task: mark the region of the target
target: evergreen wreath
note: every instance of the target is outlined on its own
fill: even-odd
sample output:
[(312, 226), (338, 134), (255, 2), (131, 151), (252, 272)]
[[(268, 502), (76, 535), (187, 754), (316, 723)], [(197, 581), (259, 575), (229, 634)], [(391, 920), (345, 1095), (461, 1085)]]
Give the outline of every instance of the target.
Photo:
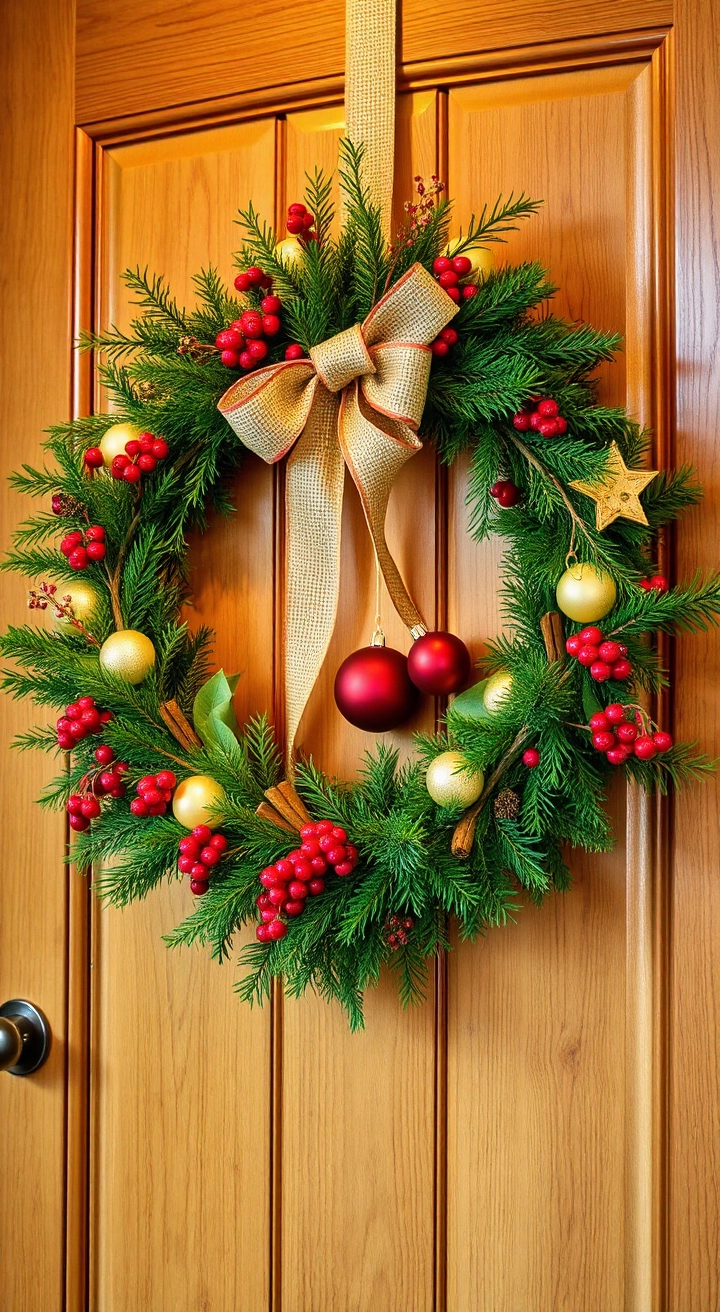
[[(387, 963), (396, 974), (402, 1003), (422, 997), (428, 960), (449, 947), (449, 917), (467, 939), (513, 917), (523, 893), (539, 904), (548, 890), (569, 888), (563, 845), (599, 852), (613, 845), (604, 794), (617, 766), (646, 789), (664, 792), (712, 768), (706, 757), (653, 727), (639, 698), (667, 686), (653, 634), (704, 629), (720, 614), (720, 575), (669, 588), (652, 563), (656, 532), (701, 497), (690, 468), (643, 477), (642, 515), (598, 528), (592, 491), (642, 460), (650, 439), (623, 410), (598, 405), (594, 374), (619, 348), (618, 336), (562, 321), (547, 309), (555, 290), (538, 262), (466, 275), (445, 280), (459, 306), (443, 348), (435, 349), (421, 430), (445, 463), (470, 452), (470, 533), (477, 542), (494, 531), (503, 534), (502, 599), (509, 627), (478, 664), (483, 681), (451, 702), (440, 733), (416, 736), (417, 759), (400, 767), (396, 751), (381, 743), (367, 754), (355, 783), (328, 778), (312, 759), (298, 762), (292, 785), (283, 781), (282, 757), (266, 714), (239, 728), (232, 713), (233, 681), (211, 670), (212, 631), (189, 632), (179, 613), (187, 597), (186, 536), (207, 526), (209, 509), (232, 513), (227, 486), (245, 451), (217, 407), (238, 360), (222, 356), (215, 339), (263, 299), (270, 278), (278, 323), (250, 366), (295, 358), (360, 321), (416, 262), (440, 278), (452, 209), (437, 180), (420, 191), (391, 247), (362, 182), (362, 149), (344, 142), (339, 166), (347, 217), (339, 240), (332, 239), (331, 179), (317, 172), (287, 222), (300, 251), (291, 259), (251, 204), (239, 215), (245, 235), (234, 297), (211, 267), (196, 276), (197, 309), (180, 309), (162, 280), (138, 269), (124, 276), (140, 312), (129, 330), (83, 336), (82, 347), (95, 350), (114, 411), (54, 427), (46, 443), (53, 462), (12, 475), (15, 490), (53, 503), (20, 526), (3, 567), (37, 581), (29, 606), (54, 612), (56, 632), (29, 624), (2, 636), (5, 690), (61, 711), (60, 722), (19, 736), (17, 746), (59, 754), (63, 768), (41, 797), (41, 806), (69, 809), (73, 859), (84, 872), (95, 866), (99, 894), (119, 908), (178, 874), (178, 855), (202, 893), (190, 914), (167, 938), (169, 945), (207, 944), (218, 961), (229, 957), (235, 932), (265, 910), (284, 926), (281, 936), (244, 947), (240, 997), (261, 1003), (277, 975), (293, 997), (310, 988), (344, 1006), (352, 1027), (361, 1027), (363, 994)], [(306, 899), (302, 914), (285, 914), (257, 877), (286, 858), (296, 830), (312, 818), (301, 840), (330, 869), (320, 895)], [(556, 587), (572, 558), (615, 583), (616, 601), (589, 639), (556, 610)], [(484, 209), (451, 251), (455, 259), (497, 240), (538, 207), (523, 195)], [(465, 775), (478, 782), (475, 806), (435, 804), (426, 785), (427, 768), (450, 748), (461, 753)], [(213, 784), (205, 829), (196, 837), (166, 809), (185, 780), (199, 776)], [(136, 683), (100, 663), (100, 648), (116, 631), (137, 630), (143, 678)], [(109, 427), (124, 421), (143, 434), (111, 470), (98, 470), (98, 446)], [(92, 589), (79, 605), (78, 570)]]

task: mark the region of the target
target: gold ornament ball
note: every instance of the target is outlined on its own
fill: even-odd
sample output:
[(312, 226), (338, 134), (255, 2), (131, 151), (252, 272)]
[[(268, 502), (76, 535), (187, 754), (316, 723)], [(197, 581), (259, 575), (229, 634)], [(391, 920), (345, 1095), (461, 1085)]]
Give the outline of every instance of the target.
[[(70, 594), (71, 603), (75, 616), (81, 623), (85, 624), (91, 619), (98, 601), (98, 596), (94, 588), (89, 583), (79, 580), (67, 584), (63, 583), (57, 584), (56, 600)], [(52, 626), (63, 632), (74, 630), (74, 626), (69, 618), (58, 618), (52, 615)]]
[(172, 806), (175, 818), (188, 829), (192, 829), (201, 824), (214, 828), (222, 823), (222, 818), (211, 810), (224, 800), (224, 790), (211, 776), (197, 775), (186, 779), (179, 784), (174, 793)]
[(274, 253), (276, 257), (287, 266), (291, 267), (302, 262), (305, 252), (304, 248), (296, 236), (291, 236), (282, 240), (276, 245)]
[(483, 695), (483, 702), (486, 709), (489, 713), (493, 713), (500, 708), (510, 694), (512, 686), (512, 675), (506, 671), (499, 671), (488, 679)]
[(484, 777), (482, 771), (469, 769), (466, 757), (459, 751), (449, 750), (434, 758), (427, 769), (426, 780), (427, 790), (435, 803), (442, 807), (456, 806), (467, 807), (478, 799), (483, 789)]
[[(494, 266), (494, 255), (492, 250), (481, 247), (473, 247), (462, 250), (462, 254), (470, 259), (472, 267), (471, 274), (482, 274), (484, 278), (491, 272)], [(446, 248), (446, 254), (451, 257), (464, 239), (459, 237), (452, 240)]]
[(111, 635), (102, 645), (99, 656), (101, 666), (109, 673), (133, 685), (141, 683), (155, 665), (155, 649), (149, 638), (141, 632), (134, 630), (121, 630)]
[(585, 624), (594, 622), (604, 617), (612, 608), (616, 601), (617, 591), (615, 583), (609, 574), (588, 563), (575, 563), (566, 570), (560, 579), (556, 591), (557, 604), (560, 610), (571, 620)]
[(113, 425), (107, 429), (99, 443), (99, 447), (102, 452), (105, 466), (110, 467), (114, 458), (120, 454), (125, 454), (125, 444), (131, 440), (137, 439), (142, 430), (135, 424), (128, 422), (124, 422)]

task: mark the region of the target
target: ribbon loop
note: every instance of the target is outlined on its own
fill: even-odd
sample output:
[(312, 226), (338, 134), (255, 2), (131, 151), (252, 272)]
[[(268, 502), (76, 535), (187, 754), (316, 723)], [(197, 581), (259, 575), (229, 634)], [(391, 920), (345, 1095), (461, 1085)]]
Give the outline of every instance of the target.
[(294, 448), (288, 464), (286, 490), (287, 544), (286, 667), (288, 754), (292, 754), (301, 717), (325, 656), (334, 627), (339, 591), (339, 568), (344, 464), (348, 467), (358, 492), (391, 600), (406, 626), (413, 632), (425, 626), (407, 591), (386, 542), (384, 527), (389, 495), (400, 468), (423, 445), (415, 432), (422, 420), (431, 363), (429, 345), (459, 309), (423, 267), (417, 263), (383, 296), (364, 321), (311, 348), (310, 358), (267, 366), (230, 386), (217, 406), (243, 443), (268, 463), (274, 463)]

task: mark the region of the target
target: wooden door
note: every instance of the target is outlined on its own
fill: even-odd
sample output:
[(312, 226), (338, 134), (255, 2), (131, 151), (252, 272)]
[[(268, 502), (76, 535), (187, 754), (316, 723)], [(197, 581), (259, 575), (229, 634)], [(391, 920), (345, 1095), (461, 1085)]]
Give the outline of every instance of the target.
[[(610, 801), (619, 842), (610, 857), (573, 860), (574, 890), (437, 964), (426, 1005), (403, 1015), (387, 980), (368, 1000), (366, 1033), (350, 1036), (343, 1017), (313, 998), (250, 1012), (232, 994), (233, 971), (192, 952), (167, 952), (161, 937), (186, 910), (186, 889), (175, 885), (120, 914), (91, 905), (76, 874), (60, 882), (58, 832), (29, 811), (41, 766), (15, 784), (6, 814), (32, 816), (33, 841), (0, 891), (8, 925), (28, 926), (44, 968), (29, 969), (14, 936), (1, 967), (8, 992), (26, 989), (50, 1012), (57, 1038), (52, 1063), (35, 1083), (0, 1079), (10, 1173), (2, 1186), (5, 1251), (17, 1236), (41, 1277), (12, 1262), (9, 1310), (236, 1312), (591, 1312), (714, 1312), (720, 1304), (714, 1164), (720, 1154), (715, 999), (714, 785), (679, 800), (672, 816), (620, 788)], [(711, 130), (718, 117), (711, 0), (674, 9), (668, 0), (520, 5), (474, 0), (456, 13), (408, 0), (403, 6), (395, 204), (410, 195), (413, 175), (440, 172), (456, 199), (458, 226), (484, 201), (520, 188), (546, 199), (542, 214), (510, 239), (507, 259), (538, 258), (551, 267), (563, 313), (626, 333), (625, 354), (602, 375), (601, 392), (654, 427), (660, 461), (693, 459), (711, 494), (720, 392), (714, 355), (718, 265), (709, 208), (720, 159)], [(333, 167), (342, 121), (342, 0), (319, 0), (313, 11), (273, 8), (272, 36), (200, 0), (193, 7), (80, 0), (77, 14), (75, 327), (127, 319), (121, 271), (137, 262), (167, 274), (181, 301), (192, 297), (191, 273), (209, 261), (230, 277), (236, 208), (249, 197), (279, 219), (313, 163)], [(239, 671), (238, 715), (280, 704), (274, 674), (281, 601), (275, 568), (282, 542), (281, 474), (249, 458), (235, 482), (236, 516), (192, 544), (193, 620), (215, 625), (218, 664)], [(428, 449), (404, 470), (391, 500), (388, 537), (424, 613), (460, 633), (475, 652), (496, 631), (499, 543), (476, 548), (467, 539), (463, 466), (444, 476)], [(370, 549), (352, 489), (345, 504), (342, 601), (333, 645), (304, 722), (303, 739), (325, 768), (350, 775), (366, 742), (331, 705), (333, 669), (368, 636), (373, 607)], [(676, 729), (714, 749), (716, 639), (679, 643), (674, 655)], [(53, 320), (61, 333), (69, 250), (39, 188), (31, 194), (54, 274)], [(37, 36), (32, 5), (9, 4), (15, 49), (50, 73), (66, 45)], [(713, 566), (713, 496), (678, 537), (678, 570)], [(67, 408), (62, 360), (31, 416), (35, 430)], [(56, 168), (55, 220), (69, 188), (69, 159), (38, 140), (42, 168)], [(2, 458), (16, 465), (29, 447), (16, 396)], [(87, 364), (74, 373), (75, 410), (99, 404)], [(16, 295), (31, 333), (43, 288), (18, 281)], [(24, 884), (52, 892), (28, 912)], [(2, 706), (8, 732), (28, 715)], [(28, 390), (31, 362), (21, 363), (17, 382)], [(23, 601), (4, 584), (8, 608)], [(43, 1256), (34, 1255), (38, 1215)], [(404, 641), (389, 619), (389, 641)]]

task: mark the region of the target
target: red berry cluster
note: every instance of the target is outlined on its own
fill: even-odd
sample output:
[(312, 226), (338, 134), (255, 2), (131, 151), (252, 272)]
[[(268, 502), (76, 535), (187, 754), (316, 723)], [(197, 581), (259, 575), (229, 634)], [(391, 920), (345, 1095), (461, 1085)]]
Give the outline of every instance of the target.
[(99, 732), (103, 725), (113, 719), (112, 711), (99, 711), (92, 697), (84, 696), (66, 707), (65, 714), (56, 721), (58, 746), (65, 750), (72, 750), (76, 743), (88, 736)]
[(251, 266), (249, 269), (237, 275), (234, 281), (235, 288), (240, 292), (245, 293), (262, 289), (269, 290), (272, 285), (272, 278), (265, 274), (263, 270), (256, 266)]
[(532, 402), (520, 412), (515, 414), (512, 421), (515, 429), (521, 433), (531, 429), (540, 433), (543, 437), (550, 438), (567, 433), (567, 421), (559, 414), (559, 405), (551, 397)]
[(490, 489), (490, 494), (498, 503), (502, 508), (510, 508), (515, 506), (521, 499), (521, 492), (511, 480), (497, 480)]
[(439, 358), (443, 358), (447, 356), (452, 346), (456, 344), (458, 340), (458, 333), (453, 327), (446, 327), (441, 332), (437, 338), (431, 343), (430, 348), (434, 357)]
[[(147, 432), (142, 432), (137, 439), (131, 439), (125, 445), (125, 454), (120, 453), (112, 460), (111, 473), (115, 479), (134, 483), (139, 481), (143, 473), (151, 473), (156, 469), (158, 462), (166, 458), (170, 450), (164, 439)], [(85, 451), (85, 463), (91, 469), (103, 467), (104, 462), (102, 450), (98, 447), (93, 447)]]
[(126, 762), (116, 762), (113, 749), (108, 745), (102, 745), (96, 749), (95, 758), (101, 768), (93, 773), (85, 776), (81, 783), (82, 792), (71, 794), (66, 805), (70, 826), (74, 831), (82, 832), (88, 828), (92, 819), (96, 818), (102, 813), (98, 798), (106, 795), (116, 799), (123, 797), (126, 791), (122, 776), (130, 769)]
[(292, 917), (302, 915), (308, 896), (319, 896), (325, 889), (325, 875), (329, 866), (333, 867), (336, 875), (344, 877), (350, 874), (355, 867), (358, 857), (357, 847), (347, 842), (346, 831), (326, 818), (316, 823), (308, 823), (300, 830), (301, 846), (262, 871), (259, 879), (265, 891), (256, 899), (262, 922), (256, 928), (256, 938), (263, 943), (282, 939), (287, 932), (287, 924), (279, 918), (281, 914)]
[(472, 272), (472, 262), (467, 256), (459, 255), (453, 257), (447, 256), (438, 256), (433, 263), (433, 274), (438, 282), (452, 299), (458, 304), (461, 299), (470, 299), (477, 294), (477, 286), (473, 283), (467, 283), (461, 287), (460, 280), (467, 277)]
[(60, 550), (66, 557), (71, 568), (79, 571), (87, 568), (91, 563), (103, 561), (106, 553), (105, 538), (105, 530), (100, 526), (92, 526), (83, 532), (79, 530), (72, 531), (65, 536), (60, 545)]
[(639, 581), (639, 586), (642, 590), (647, 591), (653, 590), (663, 594), (669, 590), (669, 580), (663, 575), (657, 574)]
[(130, 807), (131, 813), (138, 817), (162, 815), (166, 813), (167, 805), (171, 800), (177, 781), (173, 772), (169, 770), (164, 770), (153, 776), (146, 776), (140, 779), (136, 786), (138, 797), (131, 802)]
[(605, 709), (594, 714), (590, 719), (588, 726), (592, 734), (592, 744), (596, 750), (605, 754), (609, 762), (615, 766), (622, 765), (632, 754), (641, 760), (651, 760), (656, 754), (666, 752), (673, 744), (671, 734), (658, 730), (652, 731), (652, 724), (640, 709), (636, 709), (634, 714), (628, 719), (628, 712), (634, 710), (612, 702)]
[[(268, 355), (268, 342), (263, 339), (275, 337), (281, 329), (281, 302), (278, 297), (270, 294), (262, 299), (259, 310), (251, 309), (244, 311), (239, 319), (234, 321), (216, 336), (215, 345), (221, 353), (221, 362), (227, 368), (251, 370), (259, 366)], [(248, 273), (263, 273), (258, 269), (250, 269)]]
[(577, 659), (580, 664), (588, 668), (592, 678), (601, 683), (611, 678), (619, 681), (628, 679), (632, 672), (632, 666), (627, 657), (627, 647), (611, 639), (605, 639), (600, 629), (595, 626), (588, 626), (579, 633), (566, 639), (566, 651)]
[(409, 933), (414, 927), (414, 919), (409, 916), (403, 918), (399, 914), (394, 914), (386, 920), (383, 931), (385, 943), (394, 951), (407, 944), (409, 937)]
[(286, 230), (292, 235), (301, 237), (306, 241), (317, 240), (317, 234), (314, 229), (315, 217), (303, 203), (295, 202), (288, 207), (288, 213), (286, 223)]
[(213, 867), (217, 865), (228, 847), (228, 840), (222, 833), (215, 833), (206, 825), (201, 824), (193, 829), (191, 834), (181, 839), (179, 845), (178, 867), (181, 873), (190, 875), (190, 888), (192, 893), (199, 896), (207, 892), (209, 885), (209, 876)]

